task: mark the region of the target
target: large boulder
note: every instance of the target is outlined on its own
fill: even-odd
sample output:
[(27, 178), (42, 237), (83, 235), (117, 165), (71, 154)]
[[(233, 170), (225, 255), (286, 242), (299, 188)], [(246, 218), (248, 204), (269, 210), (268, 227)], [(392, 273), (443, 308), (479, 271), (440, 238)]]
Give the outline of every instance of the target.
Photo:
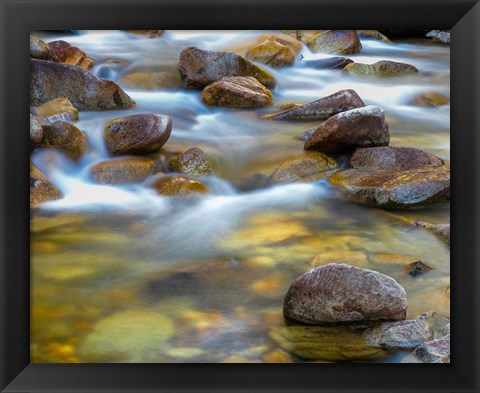
[(160, 194), (166, 196), (170, 196), (181, 197), (190, 196), (198, 194), (203, 194), (208, 192), (208, 191), (204, 184), (197, 180), (185, 177), (179, 176), (168, 176), (155, 179), (150, 185), (150, 187), (156, 190)]
[(353, 168), (337, 172), (329, 178), (330, 182), (339, 189), (346, 198), (351, 201), (386, 208), (396, 209), (425, 207), (433, 204), (447, 201), (450, 197), (450, 170), (443, 165), (442, 160), (418, 149), (397, 147), (383, 148), (359, 149), (352, 157), (350, 162)]
[(205, 87), (202, 92), (202, 98), (205, 103), (210, 106), (220, 106), (242, 108), (262, 107), (272, 105), (272, 93), (256, 79), (252, 77), (225, 77), (220, 80), (212, 83)]
[(79, 48), (74, 46), (67, 42), (62, 40), (54, 41), (48, 43), (52, 57), (58, 62), (78, 66), (87, 70), (90, 70), (93, 66), (93, 61), (89, 58), (87, 56), (85, 52)]
[(349, 64), (343, 68), (343, 71), (349, 74), (370, 77), (393, 77), (398, 76), (418, 73), (418, 69), (414, 66), (409, 64), (385, 60), (383, 60), (373, 64), (369, 64), (355, 63)]
[(442, 338), (430, 341), (425, 343), (416, 349), (413, 353), (417, 358), (426, 363), (450, 363), (450, 335), (448, 334)]
[(115, 155), (122, 154), (143, 154), (153, 152), (159, 150), (167, 141), (170, 136), (172, 128), (172, 121), (169, 116), (160, 114), (139, 114), (113, 119), (107, 124), (104, 130), (104, 140), (107, 148), (110, 153)]
[(406, 292), (393, 278), (372, 270), (358, 268), (349, 265), (332, 263), (314, 268), (296, 279), (291, 285), (285, 297), (283, 308), (285, 317), (291, 320), (303, 323), (321, 325), (342, 323), (387, 320), (397, 321), (405, 319), (407, 306)]
[(59, 199), (63, 197), (62, 193), (44, 176), (36, 166), (30, 163), (30, 209), (38, 208), (41, 203), (47, 201)]
[(366, 106), (339, 113), (331, 117), (320, 125), (309, 137), (305, 143), (304, 148), (307, 150), (317, 150), (329, 154), (350, 153), (355, 149), (361, 147), (387, 146), (390, 141), (389, 128), (385, 118), (384, 110), (376, 106)]
[(304, 157), (290, 159), (281, 164), (273, 173), (270, 178), (270, 182), (279, 183), (304, 182), (318, 181), (330, 175), (332, 171), (338, 168), (336, 161), (329, 157), (319, 152), (306, 152)]
[(202, 176), (209, 175), (212, 170), (211, 164), (205, 154), (201, 149), (195, 147), (185, 151), (177, 157), (171, 160), (169, 164), (171, 170), (177, 172), (188, 175), (195, 176)]
[(83, 132), (70, 122), (59, 120), (51, 124), (42, 126), (43, 132), (42, 147), (57, 149), (65, 154), (73, 160), (77, 161), (88, 151), (88, 139), (85, 133)]
[(51, 57), (50, 49), (49, 47), (44, 41), (33, 35), (30, 35), (30, 57), (32, 58), (45, 60), (49, 60)]
[(48, 122), (53, 122), (57, 120), (79, 120), (79, 114), (77, 108), (76, 109), (66, 97), (60, 97), (62, 98), (57, 98), (34, 108), (34, 112), (40, 119), (50, 121)]
[(360, 53), (362, 49), (362, 46), (356, 30), (327, 30), (314, 35), (308, 38), (307, 44), (312, 51), (317, 52), (343, 54), (341, 55)]
[(102, 161), (93, 165), (90, 169), (90, 175), (95, 182), (102, 184), (122, 184), (135, 183), (143, 181), (153, 172), (154, 166), (154, 162), (149, 159), (141, 157), (122, 157), (115, 159)]
[(200, 89), (208, 85), (225, 77), (238, 76), (250, 76), (255, 78), (266, 87), (271, 88), (275, 87), (275, 80), (268, 72), (242, 57), (234, 53), (209, 51), (203, 50), (194, 47), (190, 47), (183, 50), (180, 55), (179, 64), (179, 68), (180, 74), (187, 88)]
[(248, 49), (246, 55), (247, 59), (265, 64), (274, 68), (280, 68), (290, 66), (295, 63), (296, 55), (301, 50), (301, 45), (298, 41), (294, 41), (284, 38), (275, 36), (271, 36), (260, 43)]
[(31, 59), (30, 68), (30, 99), (31, 105), (37, 106), (60, 97), (65, 97), (79, 110), (99, 110), (122, 109), (134, 106), (135, 102), (113, 81), (102, 79), (98, 79), (85, 69), (76, 66), (41, 60)]
[(43, 132), (42, 127), (38, 121), (36, 117), (31, 114), (30, 115), (30, 149), (32, 150), (36, 148), (41, 143), (43, 136)]
[(341, 112), (366, 106), (355, 90), (341, 90), (335, 93), (312, 102), (278, 113), (264, 116), (265, 119), (282, 120), (304, 120), (308, 121), (315, 120), (325, 120)]

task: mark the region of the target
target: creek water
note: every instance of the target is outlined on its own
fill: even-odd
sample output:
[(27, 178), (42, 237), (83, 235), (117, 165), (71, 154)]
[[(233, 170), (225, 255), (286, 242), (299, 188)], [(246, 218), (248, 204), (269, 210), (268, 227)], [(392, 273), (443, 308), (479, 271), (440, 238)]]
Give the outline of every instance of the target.
[[(163, 37), (150, 39), (118, 31), (90, 31), (67, 37), (44, 35), (46, 42), (61, 38), (81, 48), (94, 60), (93, 75), (115, 80), (138, 104), (133, 108), (119, 111), (81, 112), (77, 125), (89, 138), (89, 153), (75, 165), (56, 152), (38, 150), (31, 159), (65, 195), (61, 200), (44, 203), (31, 220), (31, 357), (34, 362), (296, 362), (305, 361), (284, 351), (268, 336), (272, 329), (283, 326), (282, 300), (291, 282), (310, 268), (315, 255), (373, 269), (392, 276), (407, 290), (409, 318), (432, 310), (449, 318), (449, 299), (446, 290), (450, 280), (449, 249), (429, 232), (405, 224), (405, 220), (421, 220), (437, 223), (449, 223), (450, 215), (448, 204), (416, 211), (386, 211), (348, 203), (326, 182), (261, 186), (257, 180), (287, 159), (301, 155), (304, 143), (296, 138), (320, 122), (286, 122), (261, 120), (260, 116), (279, 108), (248, 110), (205, 107), (198, 92), (179, 88), (159, 91), (138, 91), (122, 87), (121, 76), (133, 70), (177, 71), (179, 53), (189, 45), (210, 50), (236, 51), (247, 47), (269, 32), (167, 31)], [(358, 79), (334, 70), (318, 70), (301, 66), (301, 60), (294, 66), (276, 70), (262, 65), (278, 80), (273, 93), (275, 104), (309, 102), (343, 89), (354, 89), (366, 103), (383, 107), (390, 126), (391, 146), (417, 146), (450, 162), (450, 105), (428, 108), (408, 105), (413, 96), (432, 90), (449, 95), (449, 47), (418, 39), (394, 44), (362, 39), (362, 53), (348, 56), (357, 62), (372, 63), (384, 59), (414, 64), (420, 71), (418, 75), (389, 79)], [(139, 113), (160, 113), (172, 116), (174, 127), (164, 151), (179, 152), (195, 146), (204, 150), (213, 163), (214, 174), (201, 178), (211, 193), (189, 201), (160, 196), (143, 185), (110, 186), (94, 184), (87, 175), (89, 166), (108, 157), (102, 138), (104, 125), (113, 118)], [(405, 264), (421, 260), (433, 269), (416, 277), (409, 275)], [(393, 352), (377, 361), (388, 362), (409, 361), (404, 352)], [(304, 59), (331, 57), (302, 49)]]

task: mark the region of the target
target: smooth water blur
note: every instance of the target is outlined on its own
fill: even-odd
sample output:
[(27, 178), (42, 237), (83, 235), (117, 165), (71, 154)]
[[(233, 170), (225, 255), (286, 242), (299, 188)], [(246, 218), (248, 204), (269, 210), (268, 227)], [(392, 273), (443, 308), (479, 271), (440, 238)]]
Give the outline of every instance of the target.
[[(444, 289), (449, 285), (449, 249), (430, 233), (405, 224), (406, 220), (423, 220), (436, 223), (449, 223), (449, 206), (409, 212), (388, 212), (347, 203), (324, 181), (307, 184), (294, 184), (257, 188), (256, 177), (270, 172), (286, 159), (301, 154), (304, 144), (296, 138), (319, 122), (289, 122), (260, 120), (262, 114), (278, 111), (278, 107), (249, 110), (208, 108), (201, 102), (199, 92), (180, 89), (157, 91), (135, 91), (124, 88), (138, 106), (122, 111), (82, 112), (76, 125), (89, 136), (90, 152), (76, 165), (54, 151), (35, 151), (32, 160), (66, 196), (61, 200), (45, 203), (32, 221), (31, 251), (32, 261), (32, 362), (199, 362), (302, 361), (280, 350), (268, 335), (271, 328), (283, 325), (282, 299), (292, 280), (310, 268), (314, 256), (343, 255), (347, 262), (386, 273), (398, 280), (407, 289), (410, 317), (432, 310), (449, 317), (449, 298)], [(273, 92), (275, 105), (288, 102), (305, 103), (346, 88), (355, 89), (366, 103), (384, 107), (389, 122), (392, 146), (415, 146), (450, 161), (450, 106), (423, 108), (407, 105), (416, 94), (434, 90), (449, 95), (449, 48), (421, 40), (394, 44), (362, 39), (363, 53), (350, 56), (356, 62), (372, 63), (384, 59), (414, 64), (421, 74), (398, 79), (358, 79), (336, 71), (302, 68), (300, 59), (294, 67), (277, 70), (266, 67), (279, 82)], [(111, 186), (92, 184), (88, 176), (89, 166), (108, 157), (102, 138), (104, 125), (113, 118), (138, 113), (163, 113), (172, 116), (174, 128), (164, 151), (179, 152), (196, 145), (204, 150), (214, 164), (214, 175), (201, 178), (211, 193), (194, 200), (182, 201), (159, 196), (143, 185)], [(64, 39), (84, 50), (96, 62), (92, 72), (99, 77), (109, 77), (121, 85), (122, 74), (137, 70), (158, 70), (176, 72), (180, 51), (189, 45), (211, 50), (240, 51), (269, 32), (167, 31), (162, 38), (149, 39), (116, 31), (99, 31), (64, 37), (45, 36), (46, 40)], [(434, 269), (414, 278), (404, 266), (409, 261), (422, 260)], [(329, 56), (312, 53), (305, 47), (301, 54), (306, 60)], [(400, 361), (404, 354), (396, 353), (381, 361)]]

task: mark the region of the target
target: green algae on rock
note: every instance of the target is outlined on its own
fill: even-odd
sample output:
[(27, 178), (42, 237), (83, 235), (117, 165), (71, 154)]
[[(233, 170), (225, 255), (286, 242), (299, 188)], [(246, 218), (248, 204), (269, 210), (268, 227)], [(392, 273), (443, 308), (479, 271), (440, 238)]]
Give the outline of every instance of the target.
[(369, 64), (355, 63), (349, 64), (343, 68), (343, 71), (349, 74), (368, 77), (392, 77), (418, 73), (418, 69), (414, 66), (409, 64), (385, 60), (383, 60), (373, 64)]

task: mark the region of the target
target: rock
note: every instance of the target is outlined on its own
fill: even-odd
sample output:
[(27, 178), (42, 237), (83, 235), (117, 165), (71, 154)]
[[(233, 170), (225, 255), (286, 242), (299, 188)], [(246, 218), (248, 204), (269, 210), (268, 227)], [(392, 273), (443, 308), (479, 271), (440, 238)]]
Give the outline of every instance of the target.
[(447, 335), (442, 338), (426, 342), (415, 350), (413, 353), (419, 359), (426, 363), (450, 363), (450, 335)]
[(384, 111), (378, 107), (372, 105), (349, 110), (336, 114), (317, 127), (307, 140), (304, 146), (305, 150), (317, 150), (329, 154), (351, 153), (355, 148), (364, 147), (387, 146), (390, 141), (389, 129), (388, 124), (385, 119)]
[(414, 262), (413, 262), (408, 265), (409, 273), (410, 275), (415, 276), (419, 274), (425, 273), (426, 271), (431, 270), (431, 267), (430, 267), (421, 261), (419, 260)]
[(321, 153), (315, 152), (307, 152), (304, 157), (291, 159), (286, 161), (271, 175), (270, 180), (275, 183), (308, 182), (320, 180), (328, 176), (334, 170), (338, 168), (336, 161), (329, 157)]
[(364, 76), (371, 77), (391, 77), (404, 75), (418, 73), (418, 69), (414, 66), (409, 64), (390, 61), (386, 60), (384, 60), (371, 64), (353, 63), (344, 67), (343, 71), (349, 74), (354, 75)]
[(364, 334), (365, 339), (368, 344), (378, 346), (385, 350), (408, 349), (414, 349), (421, 345), (427, 341), (433, 339), (434, 334), (427, 323), (418, 319), (409, 320), (394, 322), (384, 322), (367, 330)]
[(295, 62), (296, 54), (301, 50), (301, 44), (295, 41), (294, 42), (280, 37), (272, 36), (262, 42), (249, 49), (246, 54), (247, 59), (265, 64), (274, 68), (280, 68), (293, 65)]
[(167, 196), (177, 196), (181, 197), (193, 195), (198, 194), (203, 194), (208, 192), (207, 188), (200, 182), (196, 180), (185, 177), (179, 176), (168, 176), (166, 177), (162, 177), (156, 180), (151, 183), (150, 187), (156, 190), (159, 194)]
[(148, 310), (130, 310), (115, 313), (105, 317), (95, 324), (92, 332), (87, 335), (79, 345), (79, 352), (82, 358), (89, 362), (97, 362), (112, 361), (112, 358), (119, 362), (139, 363), (144, 362), (157, 362), (161, 354), (167, 349), (164, 344), (175, 332), (173, 321), (159, 313)]
[(297, 137), (298, 140), (304, 141), (308, 140), (308, 138), (312, 135), (315, 130), (315, 128), (313, 128), (304, 132), (304, 133)]
[(442, 329), (441, 333), (444, 335), (450, 335), (450, 323), (449, 323)]
[(32, 58), (45, 60), (49, 60), (51, 57), (50, 49), (48, 45), (42, 40), (35, 36), (30, 34), (30, 57)]
[(283, 308), (285, 317), (298, 322), (312, 324), (328, 324), (385, 320), (404, 320), (406, 315), (407, 303), (405, 290), (392, 278), (380, 273), (343, 264), (332, 263), (312, 269), (295, 280), (290, 287), (285, 297)]
[(121, 77), (121, 84), (125, 87), (130, 89), (145, 90), (163, 90), (176, 89), (182, 86), (180, 78), (178, 75), (168, 72), (134, 72)]
[(207, 51), (192, 47), (190, 47), (183, 50), (180, 55), (179, 64), (180, 74), (184, 83), (187, 88), (200, 89), (208, 85), (225, 77), (240, 76), (250, 76), (255, 78), (266, 87), (271, 88), (275, 87), (275, 79), (266, 71), (240, 56), (234, 53)]
[(372, 39), (382, 41), (386, 43), (393, 44), (393, 42), (387, 38), (384, 34), (381, 33), (377, 30), (357, 30), (357, 33), (360, 38)]
[(59, 120), (66, 120), (64, 121), (75, 120), (73, 121), (79, 120), (79, 115), (78, 111), (71, 103), (67, 98), (63, 97), (61, 98), (57, 98), (41, 105), (33, 109), (35, 113), (40, 119), (47, 120), (53, 122)]
[(433, 39), (433, 41), (434, 41), (446, 44), (450, 44), (450, 32), (437, 30), (433, 30), (426, 34), (426, 36)]
[(148, 38), (157, 38), (163, 36), (165, 32), (165, 30), (128, 30), (129, 33), (136, 35), (140, 35), (144, 36)]
[(286, 103), (278, 104), (279, 109), (283, 110), (283, 111), (300, 107), (302, 106), (302, 104), (296, 103), (288, 103), (288, 102)]
[(153, 172), (154, 164), (152, 160), (141, 157), (121, 157), (121, 158), (99, 162), (93, 165), (90, 169), (90, 174), (94, 181), (101, 184), (118, 184), (135, 183), (143, 181)]
[(202, 98), (205, 103), (210, 106), (221, 106), (241, 108), (245, 108), (260, 107), (272, 105), (273, 101), (271, 92), (253, 77), (225, 77), (220, 80), (212, 83), (205, 87), (202, 92)]
[(30, 95), (31, 105), (37, 106), (60, 97), (65, 97), (79, 110), (98, 110), (121, 109), (132, 107), (136, 104), (115, 82), (108, 80), (95, 78), (91, 73), (82, 68), (76, 66), (41, 60), (31, 59), (30, 74)]
[(115, 155), (120, 154), (143, 154), (153, 152), (159, 150), (167, 141), (170, 136), (172, 128), (172, 121), (170, 117), (166, 115), (156, 114), (139, 114), (113, 119), (107, 124), (104, 130), (104, 138), (106, 146), (110, 153)]
[(67, 42), (62, 40), (48, 42), (53, 58), (58, 62), (78, 66), (87, 70), (90, 70), (93, 66), (93, 61), (87, 57), (86, 53), (79, 48), (74, 46)]
[(88, 140), (86, 134), (80, 130), (73, 124), (62, 120), (58, 120), (51, 124), (42, 126), (43, 132), (43, 137), (41, 146), (43, 147), (56, 149), (64, 153), (74, 161), (78, 161), (88, 150)]
[(353, 54), (361, 52), (362, 46), (358, 37), (356, 30), (328, 30), (317, 34), (310, 38), (307, 44), (312, 51), (317, 52), (341, 54)]
[(42, 174), (36, 166), (30, 163), (30, 209), (38, 208), (41, 203), (47, 201), (59, 199), (63, 197), (63, 196), (59, 190)]
[(409, 101), (409, 104), (422, 107), (435, 107), (450, 104), (450, 98), (440, 93), (434, 91), (430, 91), (416, 96)]
[(360, 149), (355, 152), (350, 162), (353, 168), (337, 172), (329, 178), (330, 183), (338, 187), (348, 200), (375, 206), (394, 209), (403, 208), (415, 208), (429, 206), (433, 204), (447, 201), (450, 197), (450, 170), (444, 166), (442, 161), (436, 157), (418, 149), (401, 147), (381, 147), (383, 148)]
[(301, 106), (278, 113), (264, 116), (265, 119), (282, 120), (325, 120), (339, 113), (357, 108), (364, 107), (365, 104), (354, 90), (341, 90), (333, 94)]
[(305, 60), (299, 63), (300, 65), (311, 68), (320, 69), (343, 69), (347, 65), (353, 63), (353, 60), (343, 57), (332, 57), (325, 59)]
[(351, 360), (370, 360), (379, 359), (385, 356), (385, 352), (375, 343), (370, 345), (360, 332), (356, 332), (348, 327), (342, 326), (329, 327), (317, 326), (289, 326), (287, 327), (279, 327), (272, 329), (269, 335), (281, 348), (303, 359), (310, 360), (346, 361)]
[(350, 165), (354, 168), (368, 168), (406, 170), (428, 167), (437, 167), (444, 166), (444, 162), (437, 157), (420, 149), (408, 147), (395, 147), (383, 146), (385, 147), (361, 148), (357, 149), (351, 158)]
[(42, 128), (40, 124), (36, 118), (30, 114), (30, 149), (32, 150), (36, 148), (41, 142), (43, 137), (43, 132)]
[(434, 224), (426, 222), (418, 221), (414, 223), (414, 226), (419, 227), (426, 229), (432, 233), (436, 236), (447, 245), (450, 246), (450, 224)]
[(184, 152), (179, 156), (170, 162), (170, 169), (173, 171), (188, 175), (195, 176), (203, 176), (208, 175), (212, 172), (212, 167), (204, 152), (200, 148), (194, 147)]

